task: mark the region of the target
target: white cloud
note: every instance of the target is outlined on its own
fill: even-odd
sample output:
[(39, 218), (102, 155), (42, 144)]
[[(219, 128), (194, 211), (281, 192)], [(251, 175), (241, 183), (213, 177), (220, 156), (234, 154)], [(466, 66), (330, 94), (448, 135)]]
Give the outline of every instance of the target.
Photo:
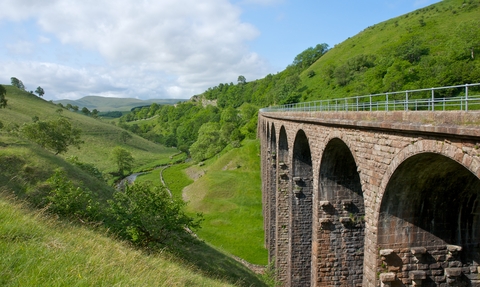
[(34, 44), (28, 41), (19, 41), (15, 43), (9, 43), (5, 44), (5, 46), (7, 50), (10, 54), (17, 55), (22, 55), (20, 54), (26, 55), (31, 54), (34, 50), (35, 47)]
[(50, 38), (40, 35), (38, 38), (38, 42), (42, 44), (46, 44), (51, 42)]
[[(84, 69), (68, 67), (53, 63), (31, 63), (35, 68), (44, 65), (50, 76), (54, 76), (59, 81), (72, 81), (70, 85), (63, 83), (59, 86), (73, 90), (59, 90), (57, 94), (70, 96), (84, 92), (99, 94), (119, 93), (125, 96), (152, 97), (189, 97), (221, 82), (235, 81), (240, 74), (252, 79), (263, 76), (266, 70), (266, 65), (259, 56), (248, 50), (247, 42), (257, 38), (259, 33), (255, 27), (240, 20), (241, 10), (226, 0), (164, 0), (160, 1), (150, 0), (141, 1), (135, 0), (95, 0), (75, 1), (71, 0), (53, 1), (20, 0), (4, 0), (0, 14), (0, 20), (24, 21), (33, 18), (42, 30), (56, 37), (62, 44), (77, 46), (100, 54), (107, 61), (107, 66)], [(254, 2), (268, 4), (279, 0), (255, 0)], [(49, 38), (38, 36), (40, 43), (49, 43)]]

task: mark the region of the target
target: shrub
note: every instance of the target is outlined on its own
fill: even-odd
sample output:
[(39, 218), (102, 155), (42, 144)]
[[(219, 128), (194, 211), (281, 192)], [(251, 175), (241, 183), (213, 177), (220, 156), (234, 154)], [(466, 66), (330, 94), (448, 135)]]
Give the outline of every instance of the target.
[(79, 161), (77, 156), (72, 156), (68, 158), (67, 157), (67, 161), (78, 167), (86, 172), (90, 175), (102, 181), (106, 181), (105, 180), (102, 173), (98, 170), (99, 169), (92, 164), (86, 163), (84, 163)]
[(167, 190), (163, 187), (154, 187), (149, 183), (136, 183), (133, 185), (127, 186), (124, 192), (119, 191), (114, 194), (114, 199), (108, 201), (110, 206), (110, 211), (117, 221), (114, 227), (117, 231), (119, 235), (141, 246), (147, 246), (153, 243), (157, 243), (169, 245), (173, 245), (178, 242), (182, 242), (194, 238), (190, 235), (189, 230), (199, 228), (203, 217), (199, 214), (197, 219), (187, 216), (183, 210), (185, 203), (181, 200), (173, 199)]
[(73, 183), (67, 177), (64, 171), (57, 169), (51, 177), (45, 182), (50, 186), (50, 190), (46, 198), (46, 204), (50, 212), (65, 216), (72, 216), (86, 220), (89, 219), (91, 220), (96, 219), (99, 209), (99, 204), (97, 201), (97, 195), (88, 189), (83, 189), (79, 187), (75, 187)]

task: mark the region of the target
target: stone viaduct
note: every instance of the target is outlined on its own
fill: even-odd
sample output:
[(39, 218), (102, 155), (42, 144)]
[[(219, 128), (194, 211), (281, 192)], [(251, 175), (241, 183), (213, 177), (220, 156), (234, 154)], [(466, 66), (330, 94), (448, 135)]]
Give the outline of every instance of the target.
[(480, 112), (449, 111), (443, 112), (418, 111), (384, 112), (267, 112), (260, 110), (258, 130), (261, 145), (265, 243), (269, 253), (269, 260), (275, 267), (277, 278), (284, 286), (480, 286)]

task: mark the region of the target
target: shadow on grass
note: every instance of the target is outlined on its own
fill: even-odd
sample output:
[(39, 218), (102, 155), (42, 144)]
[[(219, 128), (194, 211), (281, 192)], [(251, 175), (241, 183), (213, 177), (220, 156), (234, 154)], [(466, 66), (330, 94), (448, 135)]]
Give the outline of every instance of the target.
[(191, 266), (193, 265), (196, 270), (206, 276), (227, 281), (238, 286), (268, 286), (253, 272), (245, 266), (232, 258), (210, 246), (204, 242), (196, 240), (197, 241), (183, 245), (181, 249), (178, 249), (171, 253), (182, 263)]

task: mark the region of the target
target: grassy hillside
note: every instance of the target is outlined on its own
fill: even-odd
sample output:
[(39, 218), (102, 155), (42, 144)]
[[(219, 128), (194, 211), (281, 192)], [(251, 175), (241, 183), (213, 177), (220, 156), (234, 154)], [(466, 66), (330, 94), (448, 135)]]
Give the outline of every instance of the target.
[[(243, 141), (243, 146), (239, 148), (226, 150), (216, 157), (200, 165), (196, 164), (184, 164), (165, 169), (163, 173), (165, 182), (175, 197), (183, 197), (188, 203), (187, 208), (192, 214), (203, 213), (205, 221), (202, 223), (202, 227), (197, 233), (199, 237), (229, 253), (244, 259), (251, 263), (263, 265), (267, 265), (267, 252), (263, 245), (264, 239), (261, 199), (260, 163), (258, 141), (254, 140)], [(152, 181), (160, 185), (159, 171), (155, 171), (149, 174), (140, 176), (137, 180), (142, 181)]]
[(87, 96), (77, 100), (59, 100), (53, 102), (56, 103), (60, 103), (64, 105), (70, 104), (73, 106), (77, 106), (81, 109), (82, 107), (86, 107), (90, 110), (96, 109), (102, 112), (111, 111), (130, 111), (132, 108), (137, 107), (150, 105), (154, 103), (161, 105), (172, 105), (184, 100), (174, 99), (154, 99), (144, 100), (132, 98), (117, 98), (94, 96)]
[[(80, 227), (49, 218), (40, 211), (32, 211), (1, 196), (0, 204), (0, 286), (7, 286), (235, 286), (263, 286), (263, 283), (239, 264), (202, 244), (190, 246), (184, 257), (166, 252), (153, 252), (147, 253), (130, 247), (127, 243), (112, 239), (103, 232)], [(192, 260), (186, 257), (195, 257), (196, 261)]]
[(122, 141), (121, 134), (124, 130), (109, 123), (63, 109), (32, 94), (20, 90), (11, 86), (4, 86), (7, 91), (8, 104), (6, 109), (2, 109), (0, 113), (0, 120), (4, 125), (6, 130), (11, 130), (24, 124), (32, 122), (32, 117), (36, 116), (41, 120), (47, 120), (59, 117), (64, 117), (70, 120), (73, 126), (82, 129), (82, 139), (85, 143), (78, 149), (72, 147), (63, 157), (77, 156), (80, 161), (93, 164), (105, 173), (116, 171), (116, 167), (113, 162), (111, 156), (111, 150), (116, 146), (120, 146), (131, 152), (135, 161), (134, 164), (137, 170), (168, 162), (170, 156), (176, 153), (176, 149), (166, 147), (153, 143), (133, 134), (131, 139), (128, 139), (125, 143)]
[[(112, 199), (113, 188), (68, 162), (65, 158), (76, 154), (83, 162), (94, 163), (106, 171), (114, 169), (109, 155), (110, 147), (121, 145), (132, 152), (137, 159), (137, 169), (151, 167), (156, 164), (169, 162), (176, 150), (162, 147), (135, 136), (124, 145), (118, 137), (119, 128), (88, 117), (63, 110), (55, 105), (12, 87), (7, 87), (8, 107), (0, 110), (0, 120), (5, 126), (0, 132), (0, 285), (5, 286), (69, 286), (73, 285), (96, 286), (188, 286), (264, 286), (263, 282), (245, 267), (223, 253), (202, 242), (192, 242), (173, 248), (135, 247), (116, 239), (108, 230), (112, 220), (105, 210), (99, 213), (103, 216), (98, 223), (87, 223), (81, 218), (74, 215), (67, 218), (56, 216), (49, 217), (51, 210), (49, 205), (45, 205), (45, 199), (52, 195), (49, 180), (56, 169), (62, 169), (74, 185), (95, 192), (101, 208), (106, 208), (106, 199)], [(34, 115), (42, 119), (66, 117), (83, 130), (85, 143), (80, 150), (73, 149), (65, 155), (58, 156), (34, 143), (20, 137), (16, 129), (25, 122), (31, 122)], [(43, 210), (31, 211), (32, 206), (44, 206)], [(29, 207), (18, 205), (19, 200), (27, 202)]]
[(300, 75), (303, 89), (302, 94), (304, 100), (331, 98), (394, 91), (480, 82), (480, 11), (480, 1), (446, 0), (369, 27), (334, 47)]

